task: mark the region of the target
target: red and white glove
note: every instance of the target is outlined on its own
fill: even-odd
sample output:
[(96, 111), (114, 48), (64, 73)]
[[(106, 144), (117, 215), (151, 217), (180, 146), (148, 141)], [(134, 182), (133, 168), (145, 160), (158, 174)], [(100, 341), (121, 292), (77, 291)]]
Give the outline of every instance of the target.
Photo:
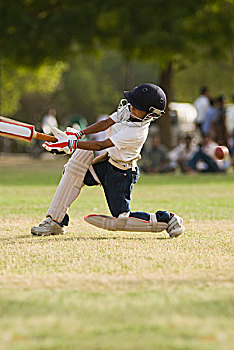
[(80, 139), (84, 137), (84, 132), (82, 130), (78, 130), (74, 128), (70, 127), (67, 127), (66, 131), (65, 132), (67, 136), (76, 136), (77, 139)]
[(84, 132), (82, 130), (78, 130), (70, 127), (67, 127), (66, 132), (65, 132), (68, 137), (69, 141), (69, 149), (74, 150), (76, 149), (77, 141), (85, 137)]
[(77, 141), (83, 137), (84, 136), (84, 132), (83, 131), (79, 131), (75, 129), (71, 128), (68, 127), (66, 132), (64, 132), (54, 127), (53, 129), (52, 127), (52, 131), (54, 135), (57, 139), (59, 141), (55, 142), (45, 142), (42, 146), (48, 151), (54, 154), (60, 154), (58, 155), (67, 154), (72, 154), (73, 152), (77, 147)]

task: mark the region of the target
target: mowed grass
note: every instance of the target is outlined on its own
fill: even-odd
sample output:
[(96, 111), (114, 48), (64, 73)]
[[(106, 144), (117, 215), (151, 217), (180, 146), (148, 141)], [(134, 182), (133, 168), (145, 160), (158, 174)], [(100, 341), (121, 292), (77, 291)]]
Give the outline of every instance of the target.
[(44, 217), (61, 175), (62, 167), (67, 158), (34, 161), (29, 159), (8, 161), (5, 157), (0, 159), (0, 243), (1, 247), (0, 262), (0, 349), (8, 350), (31, 349), (192, 349), (233, 349), (233, 251), (232, 238), (234, 231), (233, 215), (234, 211), (234, 174), (193, 176), (174, 175), (156, 176), (142, 176), (134, 190), (132, 210), (143, 210), (151, 212), (161, 209), (173, 210), (185, 219), (186, 233), (177, 239), (169, 239), (166, 233), (146, 233), (110, 232), (90, 226), (83, 220), (83, 216), (92, 213), (109, 214), (101, 187), (84, 188), (81, 195), (70, 210), (71, 221), (65, 236), (33, 237), (30, 233), (30, 227), (40, 222)]

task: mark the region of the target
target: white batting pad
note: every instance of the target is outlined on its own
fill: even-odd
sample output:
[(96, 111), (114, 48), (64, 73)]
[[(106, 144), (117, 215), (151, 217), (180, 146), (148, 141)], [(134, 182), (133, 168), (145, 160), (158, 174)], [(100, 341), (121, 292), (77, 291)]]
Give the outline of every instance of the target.
[(150, 214), (150, 221), (145, 221), (137, 218), (131, 217), (120, 217), (116, 218), (111, 216), (91, 214), (85, 217), (84, 220), (89, 223), (100, 228), (112, 231), (120, 231), (143, 232), (160, 232), (168, 228), (168, 223), (157, 222), (155, 214)]
[(65, 166), (65, 171), (61, 179), (47, 213), (47, 216), (51, 216), (55, 221), (61, 222), (66, 214), (68, 209), (72, 203), (78, 196), (83, 185), (83, 181), (86, 173), (93, 160), (93, 152), (91, 151), (78, 149), (74, 153)]

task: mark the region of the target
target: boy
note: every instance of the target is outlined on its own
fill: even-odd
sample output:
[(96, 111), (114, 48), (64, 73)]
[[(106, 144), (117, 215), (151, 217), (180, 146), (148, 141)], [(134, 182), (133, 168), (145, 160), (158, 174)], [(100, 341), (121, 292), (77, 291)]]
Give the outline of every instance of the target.
[[(31, 229), (32, 234), (39, 236), (45, 235), (64, 234), (64, 226), (68, 225), (69, 219), (67, 211), (72, 202), (77, 198), (84, 184), (90, 186), (101, 184), (104, 190), (106, 198), (112, 217), (103, 215), (90, 215), (84, 218), (89, 223), (108, 230), (161, 232), (166, 229), (170, 237), (176, 237), (185, 231), (181, 218), (175, 214), (167, 211), (159, 211), (155, 213), (137, 212), (130, 212), (130, 204), (133, 185), (138, 181), (139, 171), (136, 163), (140, 156), (141, 149), (147, 137), (150, 123), (153, 119), (157, 119), (164, 113), (166, 105), (166, 96), (161, 88), (153, 84), (144, 83), (130, 91), (123, 92), (126, 100), (122, 100), (116, 112), (111, 115), (106, 119), (96, 123), (79, 132), (69, 129), (66, 133), (54, 128), (54, 134), (58, 140), (55, 144), (47, 142), (43, 145), (45, 149), (53, 153), (65, 153), (70, 154), (76, 149), (73, 155), (65, 166), (65, 170), (56, 192), (47, 213), (47, 218), (37, 227)], [(99, 132), (107, 129), (107, 138), (102, 141), (80, 141), (82, 136)], [(99, 151), (105, 149), (107, 153), (98, 157), (93, 162), (93, 151)]]

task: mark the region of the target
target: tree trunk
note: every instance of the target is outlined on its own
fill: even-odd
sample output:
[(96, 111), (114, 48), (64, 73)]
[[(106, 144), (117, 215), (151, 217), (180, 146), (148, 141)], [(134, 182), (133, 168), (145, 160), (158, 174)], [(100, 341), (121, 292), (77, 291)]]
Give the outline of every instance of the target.
[(0, 57), (0, 115), (2, 111), (2, 61)]
[(164, 70), (161, 71), (160, 80), (160, 84), (159, 84), (165, 92), (167, 97), (167, 105), (165, 113), (158, 121), (158, 123), (160, 130), (161, 142), (169, 148), (171, 148), (171, 120), (169, 116), (169, 112), (168, 108), (170, 101), (171, 103), (172, 95), (172, 75), (173, 71), (172, 68), (172, 64), (170, 61), (168, 65)]

